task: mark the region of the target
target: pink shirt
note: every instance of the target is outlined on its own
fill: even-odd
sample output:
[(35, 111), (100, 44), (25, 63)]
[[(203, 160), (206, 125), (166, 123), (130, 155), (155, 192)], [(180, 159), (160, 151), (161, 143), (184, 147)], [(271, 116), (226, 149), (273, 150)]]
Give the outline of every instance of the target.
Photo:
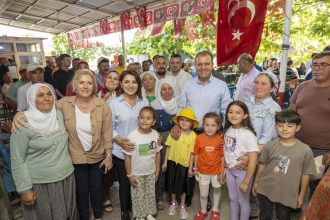
[(260, 72), (254, 67), (251, 70), (251, 71), (246, 74), (241, 74), (236, 85), (236, 90), (234, 98), (234, 100), (237, 100), (244, 101), (245, 99), (254, 95), (253, 91), (253, 87), (254, 79), (258, 76)]

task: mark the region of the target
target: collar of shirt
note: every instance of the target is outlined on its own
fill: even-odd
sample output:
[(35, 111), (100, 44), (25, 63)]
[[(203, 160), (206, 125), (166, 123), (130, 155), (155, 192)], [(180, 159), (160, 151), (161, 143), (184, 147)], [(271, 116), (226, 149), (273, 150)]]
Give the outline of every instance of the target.
[[(193, 78), (197, 84), (199, 84), (203, 85), (204, 84), (200, 82), (202, 81), (200, 81), (198, 75), (197, 77), (193, 77)], [(215, 78), (211, 75), (209, 79), (204, 83), (206, 84), (207, 83), (211, 83), (214, 79)]]

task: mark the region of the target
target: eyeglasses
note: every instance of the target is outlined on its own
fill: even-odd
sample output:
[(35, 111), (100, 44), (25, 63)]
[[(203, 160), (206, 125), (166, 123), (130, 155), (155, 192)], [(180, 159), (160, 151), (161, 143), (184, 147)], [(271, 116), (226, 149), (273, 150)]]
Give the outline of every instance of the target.
[(319, 68), (324, 69), (328, 67), (329, 65), (330, 67), (330, 64), (328, 63), (312, 63), (311, 66), (313, 69)]

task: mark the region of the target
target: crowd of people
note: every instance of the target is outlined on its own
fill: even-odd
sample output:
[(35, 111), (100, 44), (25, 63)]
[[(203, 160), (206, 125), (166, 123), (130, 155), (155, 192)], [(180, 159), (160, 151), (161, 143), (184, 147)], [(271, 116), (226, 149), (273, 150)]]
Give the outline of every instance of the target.
[[(250, 54), (244, 53), (238, 58), (237, 65), (240, 75), (237, 82), (235, 95), (231, 97), (227, 84), (215, 73), (212, 53), (206, 50), (196, 53), (193, 66), (184, 63), (179, 54), (173, 54), (170, 59), (160, 54), (147, 61), (126, 65), (123, 55), (119, 57), (117, 66), (113, 66), (108, 58), (100, 57), (97, 61), (98, 72), (94, 73), (87, 62), (62, 53), (57, 60), (58, 68), (54, 69), (50, 60), (46, 69), (35, 63), (20, 71), (22, 78), (9, 87), (5, 100), (16, 113), (10, 143), (12, 171), (17, 191), (20, 195), (25, 219), (33, 220), (56, 219), (90, 219), (90, 205), (95, 219), (101, 219), (102, 212), (112, 212), (113, 208), (109, 189), (114, 182), (118, 180), (121, 219), (155, 219), (158, 211), (165, 209), (166, 193), (169, 199), (168, 215), (184, 219), (188, 218), (187, 208), (191, 205), (196, 181), (199, 187), (200, 209), (194, 216), (194, 220), (204, 220), (209, 214), (211, 220), (219, 220), (221, 215), (219, 207), (222, 187), (227, 186), (229, 194), (231, 220), (246, 220), (253, 216), (263, 220), (271, 219), (274, 205), (276, 219), (285, 220), (290, 219), (290, 210), (302, 208), (308, 189), (311, 196), (318, 183), (317, 173), (323, 173), (330, 164), (330, 123), (324, 123), (330, 120), (329, 98), (330, 90), (330, 50), (313, 55), (311, 67), (312, 80), (291, 86), (298, 78), (288, 63), (287, 88), (294, 93), (288, 95), (289, 108), (282, 110), (276, 99), (279, 81), (278, 67), (273, 58), (266, 61), (261, 72)], [(314, 158), (322, 155), (323, 167), (316, 168)]]

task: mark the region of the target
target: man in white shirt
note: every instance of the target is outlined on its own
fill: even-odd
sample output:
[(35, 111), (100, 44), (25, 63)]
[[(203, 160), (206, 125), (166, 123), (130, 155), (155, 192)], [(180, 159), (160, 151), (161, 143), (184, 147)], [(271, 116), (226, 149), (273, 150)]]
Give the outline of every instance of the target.
[(253, 66), (254, 61), (251, 55), (246, 53), (240, 55), (237, 61), (237, 65), (241, 74), (236, 85), (236, 90), (234, 98), (234, 100), (238, 100), (243, 101), (247, 98), (254, 95), (253, 91), (253, 87), (254, 79), (258, 76), (260, 72)]
[(182, 69), (182, 62), (181, 55), (177, 54), (172, 54), (170, 61), (170, 66), (171, 72), (167, 72), (167, 75), (172, 76), (176, 83), (177, 87), (177, 93), (180, 94), (181, 94), (182, 89), (185, 82), (192, 78), (190, 74), (186, 72)]

